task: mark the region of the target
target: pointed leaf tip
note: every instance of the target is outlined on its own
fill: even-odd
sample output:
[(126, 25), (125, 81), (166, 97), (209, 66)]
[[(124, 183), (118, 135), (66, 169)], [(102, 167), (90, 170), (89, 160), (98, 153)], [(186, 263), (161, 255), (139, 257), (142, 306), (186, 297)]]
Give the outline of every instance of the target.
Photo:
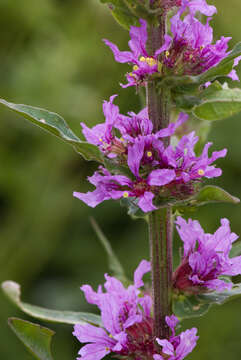
[(56, 113), (41, 108), (20, 104), (15, 104), (7, 101), (3, 99), (0, 99), (0, 104), (1, 104), (17, 113), (22, 116), (29, 121), (61, 139), (65, 142), (73, 146), (76, 151), (87, 160), (93, 160), (102, 163), (103, 161), (103, 156), (98, 147), (85, 141), (81, 141), (74, 133), (69, 127), (65, 120), (61, 116)]
[(52, 338), (55, 333), (51, 330), (47, 328), (21, 319), (15, 318), (9, 318), (8, 323), (10, 327), (16, 335), (22, 342), (28, 350), (36, 359), (41, 360), (53, 360), (51, 352), (51, 344)]

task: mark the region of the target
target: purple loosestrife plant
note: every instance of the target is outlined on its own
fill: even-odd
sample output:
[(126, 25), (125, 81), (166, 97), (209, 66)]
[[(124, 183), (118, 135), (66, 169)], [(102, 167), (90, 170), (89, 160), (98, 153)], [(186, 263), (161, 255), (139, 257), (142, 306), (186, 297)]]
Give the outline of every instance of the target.
[[(174, 360), (182, 360), (192, 351), (196, 344), (198, 338), (196, 335), (198, 329), (194, 328), (182, 332), (178, 335), (175, 334), (175, 328), (179, 322), (177, 318), (173, 315), (166, 317), (166, 322), (172, 333), (168, 339), (159, 339), (154, 337), (153, 330), (152, 305), (152, 299), (147, 290), (140, 290), (144, 285), (142, 278), (144, 274), (150, 271), (151, 267), (148, 261), (142, 260), (134, 274), (134, 284), (125, 288), (121, 282), (116, 278), (105, 275), (106, 281), (104, 285), (105, 292), (100, 285), (96, 293), (88, 284), (81, 287), (88, 302), (99, 307), (104, 328), (99, 328), (90, 324), (82, 325), (79, 324), (75, 325), (73, 333), (81, 343), (89, 343), (80, 349), (78, 359), (87, 360), (99, 360), (111, 352), (119, 358), (127, 359), (149, 360), (147, 359), (163, 360), (167, 358)], [(158, 349), (156, 344), (160, 344)]]
[[(179, 320), (204, 315), (213, 303), (221, 304), (241, 294), (241, 285), (231, 281), (231, 277), (241, 274), (241, 246), (232, 245), (238, 236), (231, 232), (228, 220), (222, 219), (220, 228), (213, 234), (205, 233), (197, 220), (186, 219), (176, 215), (181, 212), (184, 217), (187, 208), (193, 210), (210, 202), (229, 202), (234, 204), (240, 201), (221, 188), (212, 185), (202, 186), (205, 179), (211, 179), (219, 176), (223, 173), (215, 164), (216, 160), (226, 156), (226, 149), (207, 154), (212, 143), (206, 141), (208, 127), (203, 122), (223, 119), (241, 111), (241, 90), (229, 87), (233, 80), (239, 80), (235, 69), (241, 58), (241, 42), (232, 50), (228, 50), (229, 37), (222, 37), (217, 42), (213, 43), (213, 30), (210, 24), (211, 18), (216, 12), (216, 8), (203, 0), (100, 0), (107, 3), (117, 21), (130, 31), (129, 51), (121, 51), (111, 41), (103, 40), (111, 49), (117, 62), (131, 64), (133, 69), (127, 76), (127, 84), (122, 87), (142, 85), (146, 93), (146, 107), (137, 113), (129, 112), (126, 116), (120, 113), (118, 106), (114, 104), (115, 94), (103, 104), (105, 122), (90, 128), (81, 121), (82, 131), (86, 141), (82, 141), (72, 131), (61, 116), (43, 109), (8, 102), (0, 98), (0, 103), (14, 111), (73, 146), (76, 151), (86, 159), (98, 162), (99, 167), (88, 180), (96, 189), (86, 193), (74, 192), (74, 196), (93, 207), (108, 199), (121, 200), (128, 206), (128, 214), (146, 218), (149, 231), (150, 261), (143, 260), (135, 271), (133, 284), (129, 282), (119, 261), (98, 226), (94, 223), (94, 228), (108, 254), (113, 276), (105, 275), (104, 289), (100, 285), (96, 293), (89, 284), (81, 287), (88, 302), (98, 306), (100, 314), (53, 311), (21, 302), (19, 285), (10, 281), (3, 283), (3, 290), (18, 307), (29, 315), (45, 320), (74, 324), (74, 335), (83, 344), (77, 359), (90, 360), (100, 360), (110, 353), (115, 358), (130, 360), (182, 360), (195, 348), (198, 337), (196, 327), (176, 334), (175, 329)], [(51, 331), (17, 319), (10, 319), (10, 325), (23, 341), (40, 360), (53, 360), (49, 347)], [(180, 265), (173, 272), (173, 226), (175, 222), (184, 247)], [(151, 287), (144, 286), (142, 276), (151, 271)]]

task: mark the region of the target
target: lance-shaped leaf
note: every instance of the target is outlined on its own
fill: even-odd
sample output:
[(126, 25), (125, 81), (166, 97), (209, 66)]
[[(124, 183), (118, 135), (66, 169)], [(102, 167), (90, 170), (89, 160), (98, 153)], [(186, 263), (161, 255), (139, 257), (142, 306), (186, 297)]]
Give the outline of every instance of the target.
[(175, 209), (182, 212), (186, 210), (195, 210), (196, 207), (205, 205), (209, 203), (226, 203), (237, 204), (241, 201), (238, 198), (233, 196), (223, 189), (219, 187), (211, 185), (207, 185), (202, 188), (195, 196), (188, 200), (176, 205)]
[(233, 89), (229, 89), (221, 88), (223, 89), (210, 93), (203, 92), (201, 100), (201, 103), (197, 104), (192, 110), (193, 114), (197, 117), (202, 120), (207, 120), (211, 121), (216, 120), (220, 120), (232, 116), (241, 111), (241, 90), (237, 88)]
[(13, 303), (20, 309), (25, 313), (33, 317), (46, 321), (61, 323), (69, 324), (73, 324), (90, 323), (96, 325), (101, 326), (101, 317), (95, 314), (81, 312), (63, 311), (53, 310), (33, 305), (26, 303), (21, 301), (21, 289), (20, 285), (15, 282), (11, 281), (5, 281), (2, 285), (2, 290)]
[(194, 205), (198, 206), (207, 204), (208, 203), (213, 203), (220, 202), (236, 204), (240, 202), (238, 198), (233, 196), (221, 188), (216, 186), (208, 185), (203, 187), (197, 195), (194, 200)]
[(20, 104), (16, 104), (8, 102), (3, 99), (0, 99), (0, 104), (1, 104), (19, 114), (31, 122), (61, 139), (67, 143), (73, 146), (77, 152), (83, 156), (87, 160), (94, 160), (98, 162), (103, 162), (102, 154), (96, 146), (80, 140), (73, 132), (69, 127), (65, 121), (61, 116), (57, 114), (41, 108)]
[(91, 223), (94, 230), (97, 236), (105, 250), (108, 256), (109, 265), (110, 269), (115, 277), (116, 277), (120, 280), (125, 283), (128, 281), (125, 274), (124, 270), (119, 260), (114, 252), (110, 243), (95, 220), (94, 218), (90, 218)]
[(201, 302), (196, 296), (191, 296), (187, 297), (187, 296), (182, 295), (173, 300), (173, 311), (176, 316), (181, 320), (183, 320), (189, 318), (202, 316), (206, 314), (210, 307), (210, 304)]
[[(52, 337), (55, 333), (51, 330), (47, 328), (21, 319), (15, 318), (9, 318), (8, 323), (10, 327), (16, 335), (23, 343), (32, 355), (36, 358), (40, 360), (53, 360), (51, 353), (51, 345)], [(18, 356), (15, 357), (18, 358)]]
[(210, 304), (217, 304), (221, 305), (225, 303), (226, 302), (233, 300), (239, 297), (241, 297), (241, 284), (234, 284), (233, 288), (231, 290), (227, 290), (222, 292), (212, 292), (205, 294), (199, 295), (198, 294), (197, 299), (203, 303)]

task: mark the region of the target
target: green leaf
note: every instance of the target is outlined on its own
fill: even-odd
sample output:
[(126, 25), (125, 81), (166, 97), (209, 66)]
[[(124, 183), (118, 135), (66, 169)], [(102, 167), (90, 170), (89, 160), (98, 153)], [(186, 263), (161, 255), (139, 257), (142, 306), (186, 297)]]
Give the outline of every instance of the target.
[(69, 324), (73, 324), (90, 323), (96, 325), (101, 326), (101, 319), (99, 315), (89, 313), (66, 311), (61, 311), (48, 309), (41, 307), (29, 304), (21, 301), (21, 288), (19, 284), (15, 282), (11, 281), (6, 281), (2, 283), (2, 289), (5, 294), (15, 305), (25, 313), (33, 317), (46, 321), (61, 323)]
[(129, 30), (130, 26), (139, 26), (139, 19), (132, 13), (127, 5), (121, 0), (99, 0), (102, 2), (100, 3), (108, 4), (113, 16), (119, 24), (123, 26), (125, 29)]
[(194, 296), (191, 296), (187, 297), (183, 295), (181, 295), (176, 299), (174, 299), (173, 306), (173, 311), (176, 316), (181, 320), (188, 319), (186, 318), (198, 317), (203, 315), (206, 314), (210, 307), (211, 306), (207, 303), (203, 303)]
[(147, 20), (150, 23), (154, 23), (156, 20), (159, 13), (158, 11), (150, 9), (149, 5), (143, 4), (138, 0), (100, 0), (101, 3), (108, 5), (114, 17), (118, 23), (128, 30), (129, 30), (130, 26), (140, 26), (139, 21), (140, 18)]
[(113, 272), (113, 275), (123, 282), (127, 282), (128, 281), (125, 274), (124, 270), (119, 260), (115, 254), (112, 248), (110, 243), (102, 231), (97, 223), (94, 218), (90, 218), (91, 223), (94, 230), (97, 236), (105, 250), (108, 256), (110, 270)]
[(21, 115), (31, 122), (54, 135), (61, 139), (67, 143), (73, 146), (77, 152), (83, 156), (87, 160), (94, 160), (98, 162), (103, 162), (103, 158), (101, 153), (97, 147), (93, 145), (86, 142), (82, 141), (74, 134), (65, 121), (61, 116), (57, 114), (44, 109), (39, 108), (21, 104), (16, 104), (8, 102), (3, 99), (0, 99), (0, 103), (6, 107)]
[[(32, 355), (36, 358), (40, 360), (53, 360), (51, 353), (51, 345), (52, 337), (55, 333), (51, 330), (45, 327), (23, 320), (16, 318), (9, 318), (8, 323), (10, 327), (14, 332), (17, 336), (23, 343)], [(18, 356), (15, 357), (18, 358)]]
[(198, 206), (203, 205), (209, 203), (213, 203), (220, 202), (236, 204), (240, 202), (238, 198), (231, 195), (220, 187), (209, 185), (203, 187), (197, 195), (194, 200), (195, 205)]
[(232, 248), (229, 254), (230, 258), (235, 257), (241, 255), (241, 241), (240, 241), (236, 242), (236, 243), (232, 245)]
[(234, 284), (232, 289), (221, 292), (212, 292), (200, 295), (197, 296), (198, 300), (202, 301), (204, 303), (213, 304), (217, 304), (221, 305), (227, 302), (235, 299), (239, 297), (241, 297), (241, 284)]
[(202, 120), (209, 120), (211, 121), (216, 120), (220, 120), (232, 116), (241, 111), (241, 90), (237, 88), (233, 89), (222, 89), (211, 93), (207, 91), (204, 91), (200, 100), (200, 103), (195, 106), (192, 111), (195, 116)]

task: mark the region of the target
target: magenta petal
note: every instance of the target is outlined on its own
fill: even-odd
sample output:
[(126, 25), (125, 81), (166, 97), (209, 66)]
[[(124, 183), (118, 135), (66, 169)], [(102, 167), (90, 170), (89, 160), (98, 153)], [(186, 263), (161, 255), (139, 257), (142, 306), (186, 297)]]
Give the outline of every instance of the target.
[(81, 200), (87, 204), (89, 206), (94, 208), (95, 207), (99, 204), (105, 200), (110, 199), (110, 196), (106, 196), (106, 194), (102, 191), (98, 189), (94, 190), (96, 191), (84, 193), (75, 192), (74, 191), (73, 196)]
[(149, 212), (155, 210), (156, 210), (156, 208), (153, 204), (152, 201), (154, 197), (154, 194), (151, 192), (146, 192), (141, 196), (139, 198), (138, 205), (144, 213), (145, 212)]
[(153, 170), (149, 175), (147, 179), (147, 183), (152, 186), (160, 186), (165, 185), (169, 183), (173, 180), (175, 179), (176, 174), (174, 170), (168, 169), (162, 169), (158, 170)]
[(134, 276), (134, 284), (136, 288), (140, 288), (140, 287), (144, 286), (144, 281), (143, 283), (142, 277), (148, 272), (150, 272), (151, 268), (150, 262), (146, 260), (142, 260), (135, 271)]
[(172, 343), (165, 339), (161, 339), (157, 338), (156, 340), (159, 345), (162, 346), (162, 352), (165, 354), (170, 355), (174, 355), (174, 345), (173, 347)]
[(109, 46), (112, 51), (114, 55), (115, 60), (120, 63), (124, 63), (131, 62), (134, 60), (133, 55), (131, 52), (127, 51), (120, 51), (116, 45), (105, 39), (103, 39), (104, 43), (108, 46)]
[(105, 356), (111, 352), (109, 348), (101, 344), (97, 344), (93, 343), (92, 344), (88, 344), (81, 348), (81, 349), (78, 354), (82, 357), (77, 359), (84, 360), (100, 360), (105, 357)]
[(82, 343), (93, 342), (93, 343), (104, 344), (105, 346), (109, 346), (115, 344), (115, 342), (109, 337), (104, 329), (88, 324), (80, 325), (81, 324), (77, 324), (74, 326), (74, 330), (73, 335), (76, 336), (78, 340)]
[(180, 344), (177, 346), (176, 351), (176, 359), (181, 360), (185, 358), (189, 353), (191, 353), (194, 348), (199, 337), (195, 335), (197, 334), (197, 328), (191, 328), (193, 329), (186, 330), (186, 331), (181, 333), (180, 336)]

